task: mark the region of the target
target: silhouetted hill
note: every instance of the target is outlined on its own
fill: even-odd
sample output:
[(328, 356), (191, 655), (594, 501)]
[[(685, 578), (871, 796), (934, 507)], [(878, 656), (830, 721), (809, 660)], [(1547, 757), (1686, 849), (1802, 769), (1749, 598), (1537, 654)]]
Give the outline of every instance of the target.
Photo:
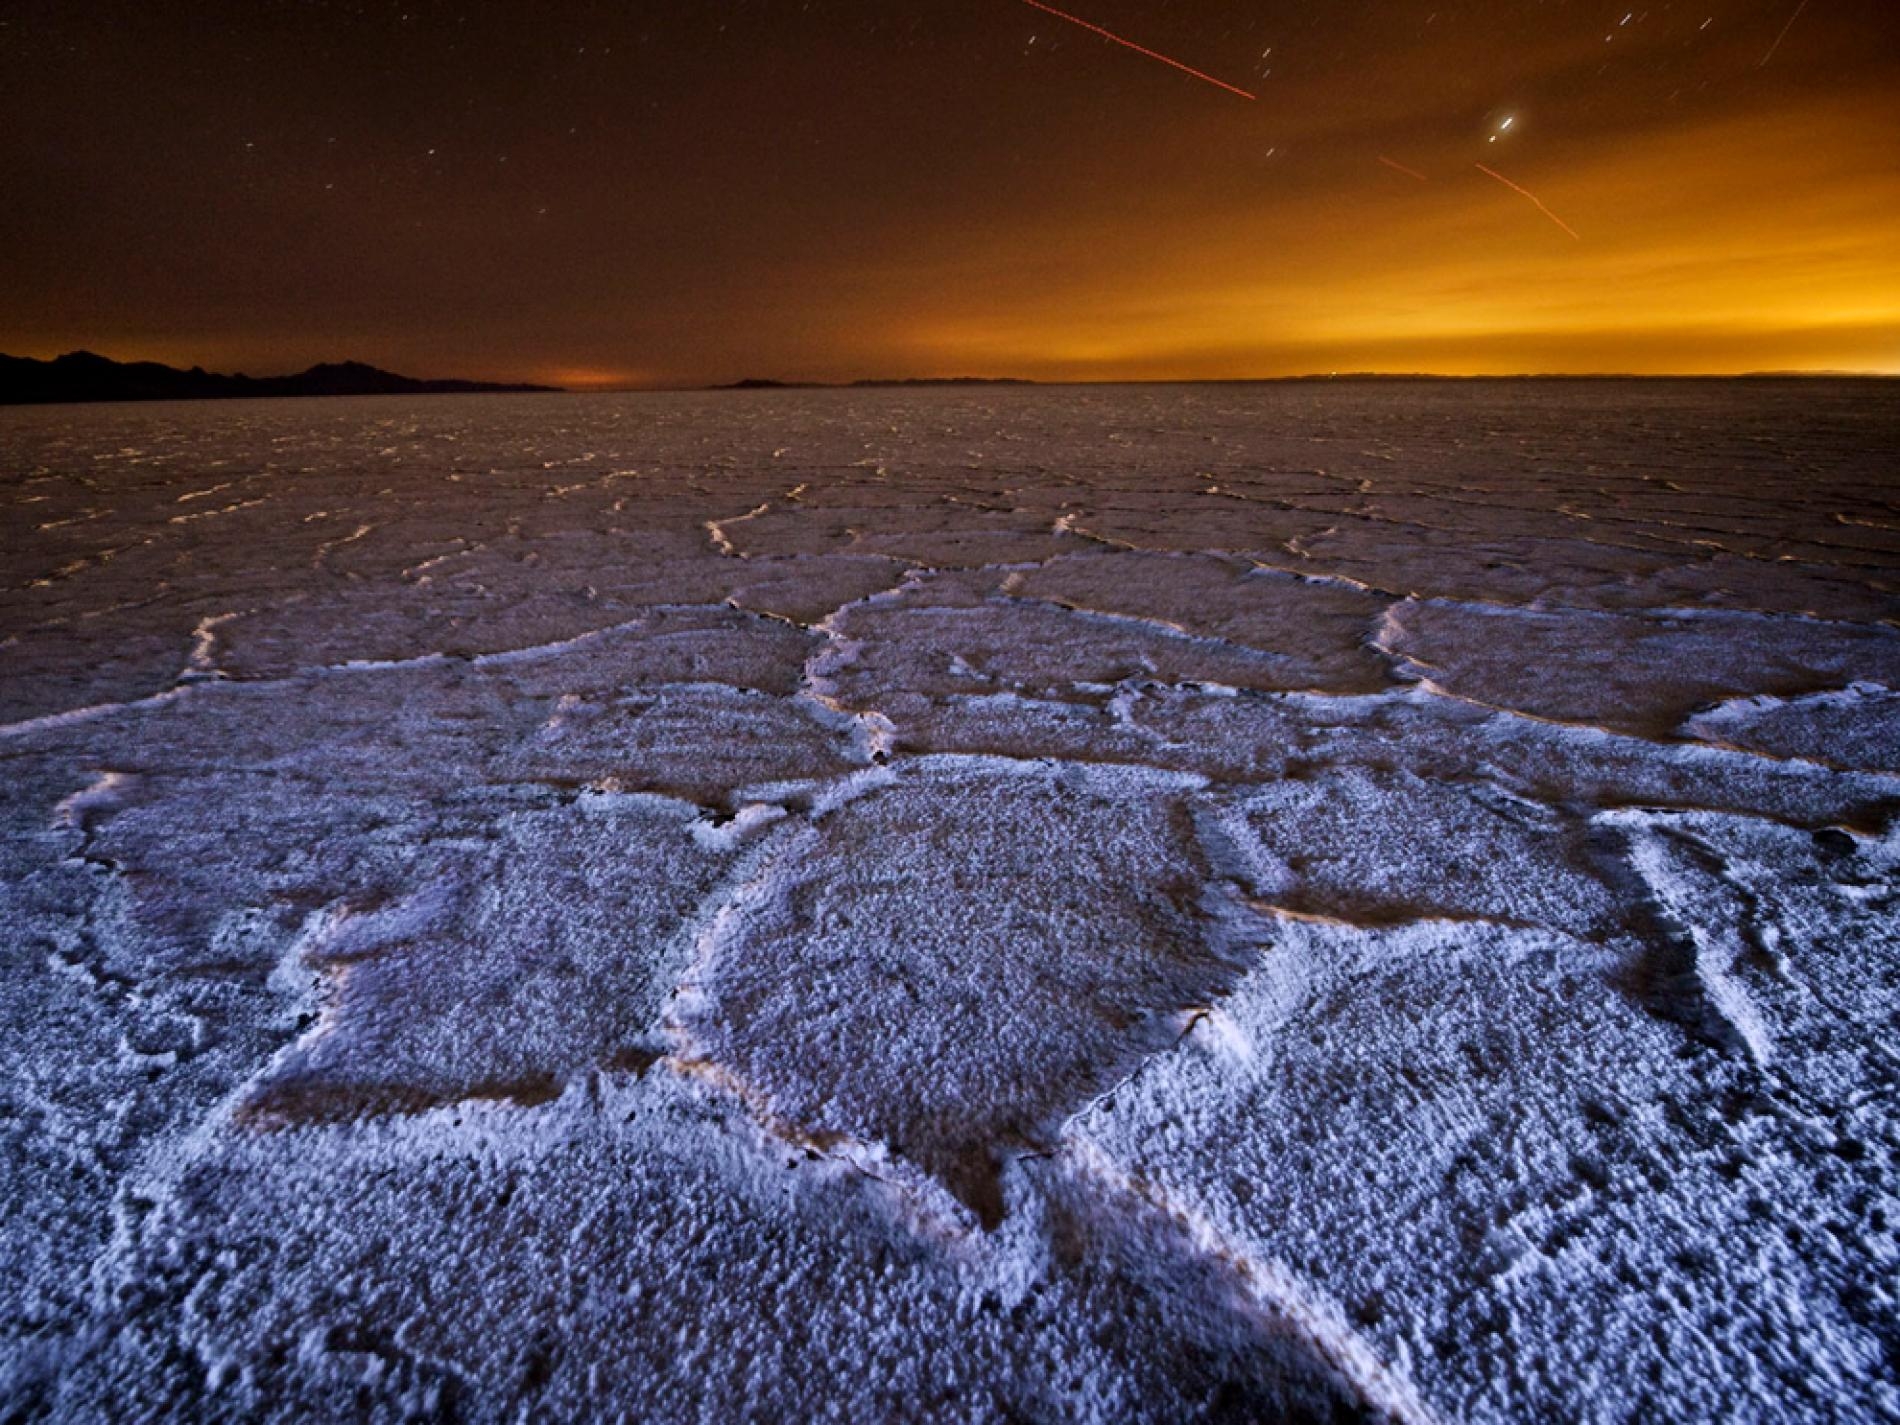
[(49, 361), (0, 355), (0, 404), (358, 395), (408, 395), (552, 391), (558, 387), (410, 378), (358, 362), (323, 363), (297, 374), (263, 378), (207, 372), (200, 367), (182, 370), (154, 362), (121, 363), (87, 351), (76, 351)]

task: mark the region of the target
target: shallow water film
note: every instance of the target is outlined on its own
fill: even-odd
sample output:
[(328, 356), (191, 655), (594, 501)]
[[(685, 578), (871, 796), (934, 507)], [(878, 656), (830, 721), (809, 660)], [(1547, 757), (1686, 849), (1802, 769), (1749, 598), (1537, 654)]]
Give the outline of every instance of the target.
[(1900, 1413), (1900, 917), (1900, 386), (1806, 380), (899, 390), (248, 402), (0, 411), (5, 531), (0, 837), (0, 1411), (8, 1418), (925, 1419), (1841, 1420)]

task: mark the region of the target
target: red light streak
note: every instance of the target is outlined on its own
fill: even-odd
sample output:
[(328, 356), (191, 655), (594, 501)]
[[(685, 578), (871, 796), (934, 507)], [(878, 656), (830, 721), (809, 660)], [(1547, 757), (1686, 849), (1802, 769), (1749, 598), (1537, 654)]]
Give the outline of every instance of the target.
[(1574, 239), (1581, 241), (1580, 236), (1566, 223), (1555, 215), (1544, 203), (1528, 190), (1491, 169), (1480, 163), (1475, 165), (1480, 170), (1532, 202), (1546, 217)]
[(1257, 100), (1256, 95), (1191, 67), (1179, 61), (1126, 39), (1108, 30), (1036, 0), (1023, 0), (1023, 3), (1092, 32), (1117, 44), (1248, 100)]
[(1382, 164), (1400, 173), (1422, 182), (1428, 181), (1425, 175), (1393, 160), (1381, 154), (1377, 160)]

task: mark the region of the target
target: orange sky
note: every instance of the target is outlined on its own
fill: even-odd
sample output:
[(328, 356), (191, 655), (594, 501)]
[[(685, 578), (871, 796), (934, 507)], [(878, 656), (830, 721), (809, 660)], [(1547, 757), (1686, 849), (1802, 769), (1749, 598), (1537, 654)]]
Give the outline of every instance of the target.
[[(907, 311), (903, 328), (912, 365), (1143, 378), (1374, 369), (1481, 373), (1543, 371), (1713, 372), (1801, 367), (1900, 371), (1900, 130), (1869, 123), (1881, 99), (1817, 98), (1767, 115), (1732, 115), (1570, 155), (1563, 165), (1487, 155), (1579, 233), (1575, 240), (1455, 149), (1405, 150), (1406, 166), (1427, 175), (1422, 183), (1380, 166), (1338, 171), (1291, 203), (1270, 190), (1197, 195), (1203, 219), (1131, 230), (1106, 213), (1066, 232), (1087, 259), (1059, 266), (1013, 260), (1006, 244), (959, 253), (988, 298), (973, 312)], [(1037, 243), (1063, 244), (1064, 233), (1044, 232)]]
[[(32, 40), (0, 50), (0, 188), (17, 199), (0, 219), (0, 263), (18, 275), (0, 315), (0, 350), (43, 356), (83, 344), (110, 354), (264, 372), (349, 356), (421, 374), (520, 377), (589, 386), (973, 372), (1053, 379), (1243, 377), (1343, 370), (1719, 372), (1770, 369), (1900, 370), (1900, 32), (1887, 0), (1702, 0), (1694, 5), (1480, 0), (1346, 4), (1074, 0), (1071, 8), (1260, 95), (1250, 103), (1009, 0), (888, 9), (845, 3), (511, 9), (457, 22), (449, 9), (271, 5), (127, 10), (118, 23), (32, 0)], [(1574, 237), (1477, 163), (1535, 192)]]

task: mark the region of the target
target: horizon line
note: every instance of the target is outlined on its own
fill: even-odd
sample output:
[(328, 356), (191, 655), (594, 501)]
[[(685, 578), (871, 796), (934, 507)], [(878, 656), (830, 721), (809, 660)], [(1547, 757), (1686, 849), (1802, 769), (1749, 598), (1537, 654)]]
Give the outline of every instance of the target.
[[(830, 379), (750, 376), (713, 381), (685, 379), (677, 380), (563, 383), (555, 372), (544, 376), (422, 376), (403, 379), (429, 382), (462, 381), (480, 385), (530, 385), (565, 394), (654, 394), (711, 391), (850, 389), (915, 386), (1104, 386), (1318, 384), (1330, 382), (1627, 381), (1832, 380), (1881, 381), (1900, 380), (1900, 370), (1832, 367), (1789, 367), (1702, 371), (1534, 370), (1474, 372), (1364, 368), (1233, 376), (1050, 376), (948, 374), (851, 376)], [(396, 375), (359, 358), (319, 361), (294, 372), (250, 380), (283, 380), (327, 367), (366, 366)], [(25, 357), (27, 361), (50, 364), (64, 357), (101, 355), (95, 350), (81, 345), (54, 357)], [(116, 365), (168, 364), (155, 358), (99, 358)], [(202, 365), (169, 368), (178, 372), (206, 371)]]

